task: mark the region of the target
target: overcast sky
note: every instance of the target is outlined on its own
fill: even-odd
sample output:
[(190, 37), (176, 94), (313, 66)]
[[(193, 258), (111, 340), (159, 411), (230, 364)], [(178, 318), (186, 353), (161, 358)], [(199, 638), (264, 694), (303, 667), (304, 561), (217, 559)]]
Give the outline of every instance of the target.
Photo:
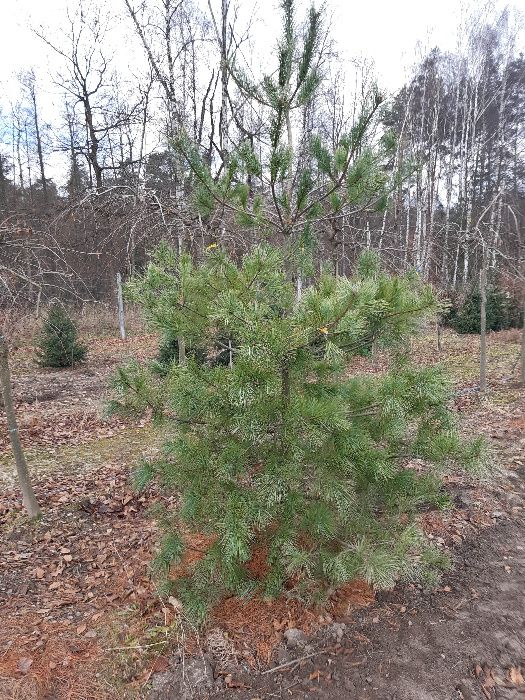
[[(325, 0), (324, 4), (331, 22), (333, 38), (342, 58), (365, 57), (373, 60), (380, 88), (392, 93), (403, 84), (413, 64), (436, 45), (445, 50), (454, 50), (463, 33), (461, 27), (470, 11), (474, 16), (499, 11), (509, 4), (518, 14), (525, 13), (525, 0), (434, 0)], [(57, 28), (64, 25), (68, 8), (75, 10), (79, 0), (5, 0), (0, 25), (0, 109), (8, 111), (10, 102), (16, 100), (19, 89), (15, 75), (21, 71), (33, 66), (37, 76), (40, 107), (45, 120), (52, 123), (61, 108), (61, 94), (51, 78), (59, 66), (57, 58), (30, 29), (44, 27), (47, 36), (58, 37)], [(99, 3), (115, 17), (111, 38), (115, 59), (114, 64), (125, 72), (129, 65), (135, 74), (144, 60), (141, 47), (133, 33), (129, 18), (125, 14), (124, 0), (91, 0)], [(237, 0), (242, 8), (240, 23), (247, 22), (250, 15), (254, 13), (253, 33), (257, 50), (261, 52), (260, 62), (274, 57), (273, 49), (279, 30), (278, 0)], [(308, 5), (310, 0), (295, 0), (301, 9)], [(221, 0), (212, 0), (212, 4), (218, 8)], [(206, 9), (208, 0), (198, 0)]]
[[(419, 41), (424, 49), (437, 44), (444, 49), (453, 49), (457, 39), (457, 29), (461, 22), (464, 4), (459, 0), (326, 0), (327, 13), (333, 17), (333, 35), (340, 48), (349, 56), (366, 55), (374, 60), (380, 81), (386, 89), (393, 90), (400, 86), (410, 65), (414, 62), (416, 46)], [(60, 26), (68, 7), (73, 8), (77, 5), (76, 0), (6, 0), (0, 27), (0, 81), (6, 88), (14, 72), (29, 66), (46, 69), (48, 65), (48, 53), (40, 40), (32, 35), (30, 27), (43, 25), (50, 28)], [(259, 21), (254, 26), (261, 37), (276, 31), (277, 3), (273, 0), (258, 0), (256, 12)], [(104, 6), (116, 15), (123, 15), (124, 0), (105, 0)], [(525, 12), (525, 0), (513, 0), (510, 4)], [(250, 13), (254, 5), (253, 0), (238, 0)], [(488, 5), (502, 8), (507, 4), (504, 0), (495, 0)], [(477, 2), (474, 6), (480, 8), (485, 3)]]

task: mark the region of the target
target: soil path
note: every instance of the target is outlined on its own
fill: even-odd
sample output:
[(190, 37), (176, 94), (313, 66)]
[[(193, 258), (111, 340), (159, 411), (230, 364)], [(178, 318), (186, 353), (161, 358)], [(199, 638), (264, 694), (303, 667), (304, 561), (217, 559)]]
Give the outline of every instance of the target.
[[(228, 697), (245, 700), (269, 698), (306, 698), (362, 700), (505, 700), (525, 698), (525, 511), (525, 470), (510, 474), (513, 490), (507, 493), (507, 512), (497, 513), (497, 524), (488, 528), (456, 551), (454, 570), (444, 578), (442, 588), (431, 594), (414, 587), (400, 587), (379, 599), (377, 605), (368, 610), (345, 629), (344, 635), (334, 653), (334, 639), (325, 634), (313, 641), (315, 656), (281, 671), (241, 679), (251, 688), (233, 692), (215, 693), (212, 698)], [(293, 654), (299, 659), (312, 649)]]

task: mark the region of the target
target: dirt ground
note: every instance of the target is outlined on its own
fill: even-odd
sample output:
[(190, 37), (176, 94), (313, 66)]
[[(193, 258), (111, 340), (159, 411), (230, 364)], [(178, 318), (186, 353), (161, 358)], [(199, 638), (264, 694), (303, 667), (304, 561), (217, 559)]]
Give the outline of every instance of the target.
[[(129, 485), (129, 474), (138, 461), (157, 452), (164, 438), (143, 421), (105, 420), (102, 410), (110, 377), (123, 358), (153, 356), (157, 343), (153, 336), (139, 335), (124, 343), (110, 337), (91, 337), (89, 361), (84, 367), (56, 372), (39, 369), (32, 359), (32, 346), (23, 343), (15, 350), (12, 363), (14, 390), (22, 438), (45, 516), (37, 525), (28, 524), (22, 513), (3, 417), (0, 413), (0, 657), (0, 700), (125, 700), (185, 698), (200, 693), (198, 685), (176, 690), (180, 672), (202, 658), (209, 674), (200, 694), (205, 697), (250, 700), (266, 698), (355, 698), (361, 700), (433, 700), (525, 697), (524, 513), (525, 497), (525, 392), (516, 385), (519, 334), (506, 331), (489, 338), (489, 391), (482, 398), (476, 390), (478, 339), (445, 334), (443, 350), (437, 352), (432, 335), (414, 344), (418, 363), (444, 362), (454, 378), (456, 393), (454, 408), (465, 434), (484, 434), (494, 447), (495, 472), (488, 482), (455, 473), (446, 478), (446, 486), (456, 506), (451, 510), (422, 512), (419, 523), (437, 544), (450, 552), (455, 565), (434, 591), (404, 584), (387, 593), (375, 594), (361, 581), (339, 590), (324, 609), (311, 610), (296, 601), (283, 598), (275, 602), (226, 600), (215, 610), (207, 628), (197, 633), (182, 619), (175, 601), (165, 601), (156, 594), (148, 566), (157, 541), (157, 527), (148, 513), (150, 506), (166, 499), (154, 489), (136, 495)], [(358, 368), (367, 371), (381, 371), (382, 357)], [(163, 680), (174, 682), (160, 692), (149, 690)]]
[[(494, 517), (495, 524), (457, 548), (454, 554), (454, 570), (444, 577), (438, 590), (427, 592), (413, 586), (398, 586), (394, 591), (379, 595), (374, 605), (348, 619), (342, 635), (337, 623), (323, 629), (301, 649), (290, 654), (283, 645), (276, 651), (274, 670), (261, 674), (232, 673), (231, 684), (250, 686), (234, 693), (237, 700), (250, 700), (254, 698), (305, 698), (363, 700), (438, 700), (517, 699), (525, 697), (525, 616), (525, 550), (523, 512), (525, 489), (525, 469), (506, 475), (513, 489), (502, 493), (501, 508)], [(209, 694), (209, 698), (231, 697), (226, 689)], [(290, 664), (278, 671), (282, 662)]]

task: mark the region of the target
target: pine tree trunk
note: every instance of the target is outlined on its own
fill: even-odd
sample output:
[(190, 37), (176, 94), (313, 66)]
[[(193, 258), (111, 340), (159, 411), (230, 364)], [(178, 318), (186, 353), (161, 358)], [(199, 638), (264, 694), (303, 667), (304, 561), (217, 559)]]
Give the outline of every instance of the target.
[(32, 487), (27, 465), (21, 444), (16, 417), (13, 404), (11, 392), (11, 384), (8, 357), (8, 347), (6, 339), (0, 331), (0, 381), (9, 434), (13, 453), (15, 460), (19, 483), (22, 491), (23, 499), (23, 503), (31, 519), (39, 517), (41, 512)]

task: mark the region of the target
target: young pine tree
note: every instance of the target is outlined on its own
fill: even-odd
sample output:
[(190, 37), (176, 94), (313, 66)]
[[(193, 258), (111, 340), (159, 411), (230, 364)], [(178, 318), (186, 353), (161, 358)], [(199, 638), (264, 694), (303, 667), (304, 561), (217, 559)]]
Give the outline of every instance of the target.
[[(439, 475), (454, 462), (473, 463), (480, 454), (481, 443), (463, 444), (455, 431), (447, 403), (450, 392), (439, 368), (414, 369), (404, 355), (410, 337), (437, 307), (431, 291), (412, 273), (399, 278), (384, 274), (372, 253), (362, 256), (355, 278), (347, 279), (325, 273), (297, 300), (281, 250), (260, 246), (237, 264), (225, 253), (215, 248), (199, 266), (163, 245), (156, 253), (144, 276), (132, 282), (127, 293), (144, 308), (151, 325), (176, 336), (183, 334), (190, 344), (215, 347), (225, 335), (233, 340), (233, 366), (196, 361), (190, 355), (184, 364), (172, 363), (164, 378), (147, 366), (133, 364), (118, 371), (114, 411), (141, 413), (147, 409), (173, 428), (161, 458), (143, 466), (136, 475), (140, 487), (157, 478), (167, 491), (180, 494), (180, 505), (162, 517), (166, 532), (156, 563), (165, 574), (183, 555), (188, 532), (208, 533), (212, 545), (185, 578), (171, 582), (192, 617), (203, 620), (211, 604), (226, 593), (243, 595), (258, 589), (271, 596), (292, 585), (301, 593), (314, 596), (329, 585), (338, 585), (359, 576), (379, 587), (391, 587), (399, 576), (411, 578), (428, 573), (440, 558), (411, 521), (421, 503), (443, 504)], [(385, 375), (348, 375), (348, 362), (370, 343), (391, 351), (391, 368)], [(248, 564), (255, 551), (266, 556), (267, 570), (261, 581), (251, 576)], [(413, 469), (415, 458), (424, 469)]]
[[(374, 146), (368, 130), (383, 100), (373, 90), (356, 123), (332, 152), (317, 136), (308, 137), (308, 158), (295, 147), (293, 112), (311, 103), (320, 82), (320, 13), (312, 8), (302, 35), (296, 28), (292, 0), (282, 0), (283, 30), (278, 47), (278, 70), (255, 84), (229, 65), (240, 91), (265, 114), (269, 138), (257, 153), (248, 141), (230, 153), (220, 172), (213, 173), (196, 146), (182, 133), (176, 143), (194, 175), (194, 201), (202, 218), (227, 210), (235, 215), (238, 227), (254, 229), (259, 239), (281, 240), (281, 248), (261, 244), (237, 263), (214, 242), (200, 265), (162, 245), (143, 276), (130, 282), (128, 293), (164, 337), (184, 340), (185, 348), (208, 348), (203, 362), (188, 353), (181, 363), (134, 365), (121, 368), (115, 381), (114, 411), (138, 413), (148, 411), (172, 428), (161, 459), (147, 464), (137, 473), (138, 486), (157, 478), (166, 490), (180, 495), (180, 505), (160, 518), (166, 531), (156, 563), (193, 618), (203, 620), (210, 605), (225, 593), (246, 594), (258, 589), (273, 597), (286, 586), (311, 597), (359, 576), (379, 587), (391, 587), (397, 578), (428, 574), (442, 557), (431, 548), (412, 521), (421, 503), (444, 504), (439, 478), (443, 469), (456, 462), (473, 464), (481, 454), (481, 443), (463, 444), (454, 430), (447, 383), (438, 368), (413, 369), (405, 355), (411, 336), (438, 307), (430, 289), (411, 273), (396, 278), (383, 273), (373, 254), (364, 254), (353, 279), (338, 277), (326, 271), (315, 277), (312, 261), (316, 238), (332, 217), (382, 207), (397, 177), (388, 171), (393, 145), (389, 137)], [(390, 371), (381, 376), (348, 374), (348, 362), (373, 346), (391, 351)], [(207, 533), (211, 545), (182, 578), (169, 582), (170, 565), (181, 560), (190, 532)], [(249, 572), (253, 554), (267, 561), (259, 579)], [(214, 355), (227, 350), (228, 363), (213, 362)], [(314, 280), (306, 290), (301, 287), (303, 274)]]
[(44, 367), (63, 368), (73, 366), (85, 359), (87, 351), (86, 346), (79, 342), (76, 325), (61, 305), (52, 306), (48, 315), (44, 322), (39, 340), (37, 354), (39, 364)]

